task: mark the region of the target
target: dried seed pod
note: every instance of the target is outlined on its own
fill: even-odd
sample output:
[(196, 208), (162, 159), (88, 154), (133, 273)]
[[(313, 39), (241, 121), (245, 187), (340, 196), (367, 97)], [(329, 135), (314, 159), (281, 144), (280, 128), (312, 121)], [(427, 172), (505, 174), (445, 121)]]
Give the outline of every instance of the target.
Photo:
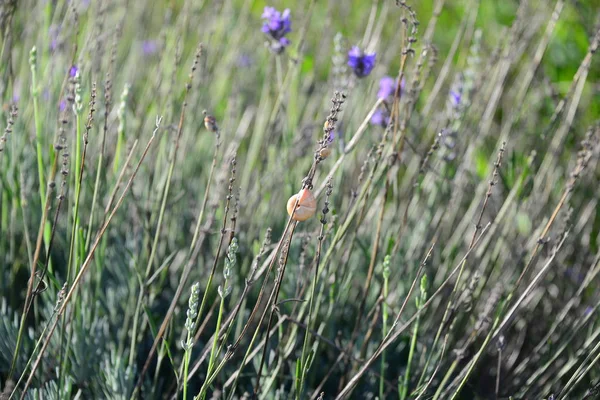
[[(287, 211), (290, 216), (293, 214), (293, 219), (297, 221), (304, 221), (308, 219), (314, 215), (316, 211), (317, 203), (315, 198), (313, 194), (307, 189), (302, 189), (300, 192), (290, 197), (287, 203)], [(294, 206), (298, 200), (295, 213), (294, 212)]]

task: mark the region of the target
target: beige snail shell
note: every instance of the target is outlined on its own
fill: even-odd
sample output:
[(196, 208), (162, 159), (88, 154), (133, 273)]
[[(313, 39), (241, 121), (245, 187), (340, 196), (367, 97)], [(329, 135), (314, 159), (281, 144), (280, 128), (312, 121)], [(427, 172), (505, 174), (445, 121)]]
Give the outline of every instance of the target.
[[(305, 221), (314, 215), (316, 211), (317, 203), (315, 198), (313, 194), (307, 189), (301, 189), (300, 192), (290, 197), (287, 203), (287, 212), (291, 217), (293, 212), (293, 219), (297, 221)], [(296, 202), (298, 198), (298, 204), (295, 213), (293, 208)]]
[(328, 147), (323, 147), (319, 152), (319, 156), (323, 159), (325, 159), (331, 154), (332, 150)]

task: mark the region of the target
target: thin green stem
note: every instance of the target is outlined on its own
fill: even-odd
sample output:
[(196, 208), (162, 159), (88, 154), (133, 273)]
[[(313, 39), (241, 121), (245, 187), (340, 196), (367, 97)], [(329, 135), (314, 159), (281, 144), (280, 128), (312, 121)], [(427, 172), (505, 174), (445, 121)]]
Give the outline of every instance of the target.
[[(389, 268), (387, 274), (385, 270), (384, 271), (383, 299), (382, 306), (382, 336), (385, 337), (388, 331), (388, 311), (387, 300), (389, 292)], [(385, 374), (386, 352), (383, 350), (381, 358), (381, 372), (379, 386), (379, 396), (380, 400), (383, 400), (385, 397)]]
[[(416, 346), (417, 339), (419, 328), (420, 319), (420, 315), (418, 315), (413, 330), (410, 346), (407, 364), (405, 374), (403, 382), (400, 386), (400, 400), (405, 400), (408, 393), (408, 389), (410, 377), (410, 372)], [(427, 275), (423, 275), (420, 286), (420, 296), (416, 300), (416, 307), (419, 312), (427, 299)], [(445, 349), (445, 346), (442, 348)]]
[(102, 170), (103, 162), (103, 155), (104, 154), (100, 153), (98, 159), (95, 181), (94, 186), (94, 190), (92, 198), (92, 202), (88, 224), (85, 246), (86, 251), (88, 250), (92, 239), (92, 229), (94, 221), (94, 213), (97, 203), (97, 199), (99, 191), (100, 183), (100, 179)]
[(38, 97), (37, 78), (36, 53), (35, 46), (31, 52), (30, 62), (31, 64), (31, 93), (33, 105), (34, 121), (36, 136), (36, 147), (39, 182), (39, 188), (42, 210), (45, 204), (46, 192), (44, 173), (43, 154), (43, 138), (40, 115), (39, 116)]
[[(207, 373), (207, 377), (213, 372), (214, 366), (215, 361), (217, 353), (217, 346), (219, 337), (219, 333), (221, 326), (222, 318), (224, 311), (225, 294), (221, 298), (217, 320), (213, 342), (211, 351), (209, 359), (209, 363)], [(206, 391), (203, 395), (202, 399), (204, 399), (206, 395)], [(227, 280), (225, 280), (225, 287), (227, 287)]]
[(189, 363), (193, 346), (189, 345), (192, 340), (192, 333), (188, 329), (186, 340), (186, 350), (184, 354), (184, 360), (183, 383), (183, 400), (187, 400), (187, 380), (189, 368)]
[(458, 364), (458, 358), (453, 361), (453, 362), (450, 367), (447, 371), (438, 387), (437, 391), (436, 391), (432, 400), (437, 400), (441, 394), (446, 384), (454, 372)]
[(400, 400), (405, 400), (408, 393), (408, 387), (409, 383), (411, 366), (415, 351), (419, 326), (420, 317), (418, 317), (415, 323), (411, 340), (408, 358), (407, 364), (401, 391), (400, 396)]
[(303, 393), (304, 383), (306, 376), (307, 369), (306, 364), (307, 364), (306, 353), (308, 347), (308, 343), (310, 332), (311, 327), (313, 322), (312, 320), (314, 300), (316, 292), (316, 288), (318, 279), (318, 261), (315, 267), (315, 274), (312, 283), (311, 291), (310, 295), (308, 317), (304, 338), (301, 356), (300, 368), (301, 372), (301, 378), (296, 395), (296, 399), (300, 399)]

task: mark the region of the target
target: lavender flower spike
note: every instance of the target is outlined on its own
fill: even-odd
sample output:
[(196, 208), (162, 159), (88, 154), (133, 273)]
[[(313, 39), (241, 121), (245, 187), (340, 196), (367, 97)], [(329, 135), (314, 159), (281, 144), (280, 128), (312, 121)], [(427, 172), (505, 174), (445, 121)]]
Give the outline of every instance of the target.
[[(384, 76), (380, 81), (379, 86), (379, 90), (377, 94), (377, 97), (384, 100), (389, 103), (393, 101), (394, 96), (397, 86), (397, 81), (393, 78), (388, 76)], [(404, 77), (400, 83), (400, 94), (403, 90), (405, 85)]]
[(265, 20), (262, 27), (262, 32), (268, 35), (275, 43), (271, 46), (275, 50), (281, 51), (292, 42), (284, 36), (291, 31), (290, 9), (285, 9), (282, 14), (273, 7), (265, 7), (262, 17)]
[(388, 126), (390, 122), (390, 115), (388, 111), (384, 109), (377, 109), (373, 114), (370, 120), (370, 124), (373, 125), (384, 127), (384, 128)]
[(455, 90), (450, 90), (450, 95), (449, 95), (452, 106), (455, 108), (459, 106), (461, 102), (462, 95), (459, 91)]
[(157, 42), (154, 40), (144, 40), (142, 43), (142, 51), (145, 56), (150, 56), (154, 54), (159, 50), (159, 46)]
[(375, 65), (376, 61), (376, 53), (371, 53), (365, 54), (358, 46), (353, 46), (351, 50), (348, 53), (348, 66), (350, 66), (357, 77), (362, 78), (368, 76), (373, 69)]

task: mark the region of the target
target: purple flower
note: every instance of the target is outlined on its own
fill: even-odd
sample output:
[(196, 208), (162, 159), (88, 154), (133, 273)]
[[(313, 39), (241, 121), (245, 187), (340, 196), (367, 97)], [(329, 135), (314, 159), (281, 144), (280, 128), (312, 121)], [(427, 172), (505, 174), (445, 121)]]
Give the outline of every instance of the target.
[(348, 64), (352, 69), (357, 77), (362, 78), (368, 76), (373, 69), (375, 65), (376, 61), (376, 53), (372, 53), (366, 54), (357, 46), (353, 46), (348, 53)]
[(581, 283), (583, 282), (585, 278), (585, 274), (581, 272), (574, 268), (567, 268), (565, 272), (565, 275), (577, 283)]
[(66, 108), (66, 102), (63, 100), (61, 100), (59, 104), (59, 109), (61, 112), (65, 110)]
[(449, 91), (447, 103), (448, 108), (451, 113), (460, 113), (462, 107), (467, 99), (463, 98), (464, 95), (468, 93), (465, 92), (464, 77), (462, 73), (461, 73), (456, 76), (455, 80), (451, 86)]
[(327, 139), (327, 144), (329, 145), (334, 142), (335, 136), (335, 130), (331, 130)]
[(58, 41), (61, 28), (59, 25), (53, 25), (50, 25), (48, 34), (49, 32), (50, 43), (49, 47), (52, 52), (56, 50), (58, 46), (59, 42)]
[[(389, 102), (393, 101), (393, 97), (395, 93), (397, 87), (396, 80), (388, 76), (384, 76), (380, 81), (379, 86), (379, 90), (377, 94), (377, 98), (385, 100)], [(405, 83), (404, 77), (400, 84), (400, 89), (399, 94), (404, 89)]]
[(253, 65), (253, 60), (251, 56), (247, 54), (241, 54), (237, 57), (236, 64), (237, 66), (243, 68), (247, 68)]
[(385, 99), (393, 94), (395, 89), (394, 87), (395, 81), (392, 77), (386, 76), (385, 76), (380, 80), (379, 85), (379, 90), (376, 96), (380, 99)]
[(378, 125), (383, 127), (387, 127), (389, 125), (390, 121), (390, 117), (389, 113), (385, 110), (381, 109), (377, 109), (373, 114), (369, 122), (373, 125)]
[(285, 37), (281, 37), (283, 38), (279, 39), (279, 43), (282, 47), (286, 47), (287, 46), (291, 43), (289, 39)]
[(149, 56), (155, 54), (158, 50), (158, 43), (154, 40), (146, 40), (142, 42), (142, 51), (144, 55)]
[(76, 65), (72, 65), (69, 70), (69, 76), (73, 78), (74, 77), (77, 75), (78, 71), (79, 71), (77, 66)]
[(276, 46), (281, 50), (290, 44), (290, 41), (284, 36), (291, 31), (290, 9), (285, 9), (282, 14), (273, 7), (265, 7), (261, 18), (265, 20), (261, 30), (277, 42)]
[(455, 90), (450, 90), (449, 98), (451, 103), (454, 108), (458, 107), (460, 105), (461, 101), (462, 94), (459, 91)]
[(13, 85), (13, 91), (12, 100), (14, 104), (15, 104), (19, 103), (20, 97), (20, 80), (17, 79)]

